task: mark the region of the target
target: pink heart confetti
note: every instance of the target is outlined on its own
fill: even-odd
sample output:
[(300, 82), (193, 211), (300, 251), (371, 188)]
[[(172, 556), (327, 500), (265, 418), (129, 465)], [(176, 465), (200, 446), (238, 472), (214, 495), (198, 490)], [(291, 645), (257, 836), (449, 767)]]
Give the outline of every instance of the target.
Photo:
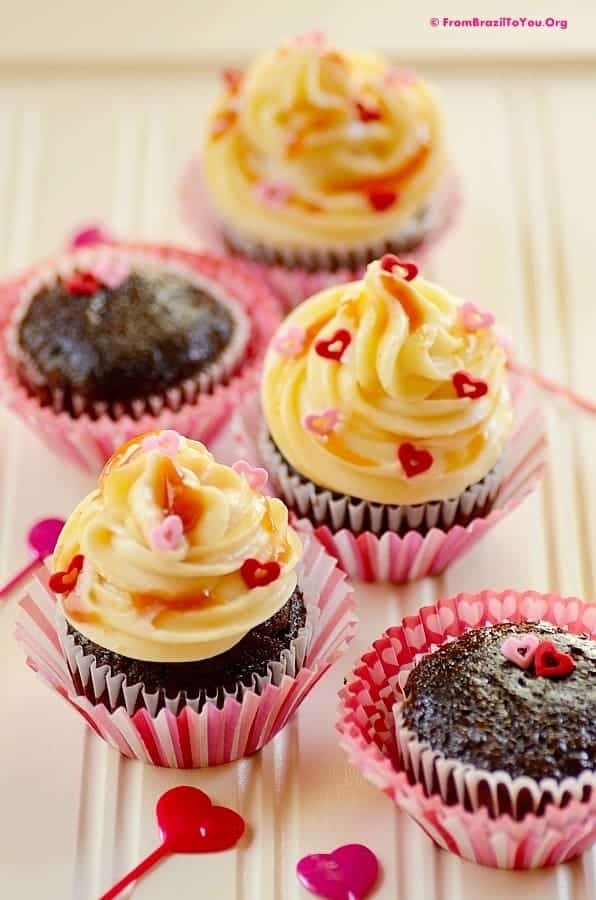
[(459, 318), (461, 323), (467, 331), (473, 332), (491, 327), (495, 321), (494, 315), (490, 312), (483, 310), (471, 301), (467, 301), (459, 307)]
[(305, 415), (302, 420), (303, 427), (308, 431), (320, 436), (326, 436), (333, 432), (338, 426), (340, 419), (340, 412), (336, 408), (330, 407), (319, 412), (310, 413)]
[(363, 900), (369, 893), (378, 879), (379, 867), (376, 855), (367, 847), (361, 844), (347, 844), (339, 847), (328, 854), (324, 853), (310, 854), (299, 860), (296, 869), (297, 877), (304, 887), (312, 893), (327, 900)]
[(74, 230), (68, 240), (67, 247), (72, 250), (85, 247), (96, 246), (103, 243), (110, 243), (113, 239), (113, 235), (100, 223), (95, 223), (91, 222), (80, 226)]
[(268, 206), (275, 208), (279, 208), (286, 204), (292, 195), (292, 190), (290, 186), (284, 183), (264, 180), (256, 183), (254, 187), (254, 193), (258, 200)]
[(287, 358), (292, 358), (299, 355), (303, 351), (306, 338), (306, 330), (298, 326), (291, 326), (277, 334), (271, 343), (272, 348), (281, 355)]
[(179, 448), (181, 438), (177, 431), (171, 430), (165, 430), (157, 434), (148, 435), (142, 442), (142, 449), (147, 452), (155, 450), (166, 456), (171, 457), (175, 456)]
[(127, 280), (130, 275), (130, 267), (126, 261), (122, 260), (101, 260), (90, 268), (91, 273), (105, 286), (113, 290), (117, 289)]
[(152, 528), (149, 535), (149, 543), (154, 550), (164, 552), (175, 551), (181, 546), (184, 535), (184, 528), (182, 520), (178, 515), (167, 515), (161, 523)]
[(253, 467), (247, 460), (239, 460), (232, 465), (232, 469), (239, 474), (244, 475), (250, 487), (256, 491), (262, 491), (266, 485), (268, 480), (268, 473), (264, 468), (258, 467)]
[(529, 668), (535, 655), (538, 646), (540, 642), (537, 636), (531, 633), (519, 637), (511, 636), (504, 641), (501, 646), (501, 653), (507, 660), (520, 668), (525, 670)]

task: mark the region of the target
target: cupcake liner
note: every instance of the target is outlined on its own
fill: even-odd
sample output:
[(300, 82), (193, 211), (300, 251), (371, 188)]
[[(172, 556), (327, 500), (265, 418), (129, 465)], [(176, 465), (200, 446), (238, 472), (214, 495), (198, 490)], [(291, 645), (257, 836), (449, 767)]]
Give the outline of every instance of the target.
[[(301, 532), (314, 534), (351, 578), (368, 582), (383, 581), (400, 584), (440, 573), (466, 552), (492, 528), (521, 503), (536, 487), (544, 471), (547, 457), (546, 427), (534, 388), (521, 378), (510, 376), (510, 386), (515, 416), (514, 428), (503, 462), (503, 469), (497, 475), (500, 479), (491, 511), (484, 517), (474, 519), (466, 526), (457, 524), (447, 530), (434, 527), (424, 535), (412, 530), (403, 537), (389, 531), (379, 537), (370, 531), (356, 535), (345, 526), (334, 532), (326, 525), (317, 525), (316, 519), (296, 518), (293, 524)], [(252, 396), (237, 413), (228, 431), (222, 434), (218, 452), (224, 461), (232, 462), (240, 456), (267, 465), (259, 449), (263, 426), (257, 396)], [(341, 514), (345, 500), (333, 507)], [(357, 517), (359, 503), (354, 509)]]
[(182, 216), (186, 224), (205, 245), (239, 254), (261, 278), (278, 298), (286, 309), (290, 309), (308, 297), (328, 287), (360, 278), (369, 262), (389, 252), (407, 254), (408, 259), (420, 262), (454, 222), (461, 200), (459, 181), (453, 171), (449, 172), (442, 186), (435, 194), (426, 213), (420, 221), (411, 221), (401, 230), (399, 235), (360, 248), (347, 248), (344, 252), (323, 247), (300, 251), (282, 247), (270, 247), (248, 238), (227, 224), (220, 221), (213, 210), (203, 182), (200, 163), (194, 157), (184, 170), (179, 189), (179, 199)]
[[(279, 320), (279, 308), (275, 299), (242, 264), (220, 257), (193, 253), (164, 245), (113, 243), (108, 247), (87, 250), (35, 269), (23, 277), (0, 286), (0, 396), (6, 405), (23, 418), (55, 452), (68, 458), (83, 468), (96, 473), (119, 446), (137, 435), (150, 430), (169, 428), (206, 443), (212, 440), (242, 398), (255, 388), (264, 352)], [(90, 414), (84, 411), (77, 417), (62, 409), (61, 396), (56, 394), (51, 405), (44, 405), (24, 387), (18, 376), (14, 357), (15, 331), (19, 313), (31, 290), (35, 290), (51, 272), (72, 264), (73, 258), (79, 265), (98, 255), (113, 254), (181, 270), (202, 284), (207, 284), (219, 299), (242, 314), (234, 316), (241, 324), (237, 341), (228, 353), (201, 378), (187, 381), (181, 386), (133, 404), (130, 411), (115, 405), (109, 410), (97, 404)], [(248, 322), (251, 326), (249, 341)]]
[(342, 497), (328, 490), (320, 488), (299, 475), (288, 465), (264, 428), (259, 438), (259, 449), (264, 466), (270, 471), (283, 500), (296, 515), (303, 516), (316, 526), (331, 522), (330, 532), (335, 533), (345, 528), (356, 536), (366, 531), (365, 523), (370, 523), (370, 533), (379, 538), (386, 532), (393, 532), (402, 535), (413, 530), (427, 531), (433, 528), (449, 529), (456, 523), (464, 525), (485, 511), (489, 511), (496, 497), (506, 466), (504, 458), (479, 482), (466, 488), (458, 498), (410, 506), (393, 506), (370, 502), (347, 496)]
[(68, 633), (66, 620), (58, 604), (56, 608), (56, 626), (61, 646), (71, 674), (75, 691), (80, 696), (85, 696), (93, 705), (103, 703), (112, 712), (123, 704), (129, 714), (133, 715), (140, 708), (146, 709), (153, 718), (164, 706), (175, 715), (187, 706), (199, 713), (208, 701), (221, 707), (231, 696), (241, 701), (247, 690), (262, 695), (268, 685), (280, 685), (285, 677), (295, 678), (304, 663), (319, 611), (316, 605), (305, 603), (307, 615), (306, 622), (288, 648), (284, 649), (279, 659), (268, 662), (266, 675), (253, 674), (250, 687), (240, 682), (232, 692), (222, 688), (211, 694), (204, 689), (190, 698), (184, 690), (169, 698), (163, 690), (150, 693), (142, 682), (129, 683), (125, 674), (113, 673), (109, 665), (98, 665), (95, 655), (85, 652), (72, 633)]
[[(280, 731), (317, 682), (341, 655), (353, 638), (357, 621), (351, 587), (333, 560), (315, 540), (306, 539), (299, 569), (299, 583), (311, 612), (312, 631), (307, 649), (305, 635), (301, 636), (293, 650), (295, 675), (289, 673), (290, 665), (272, 666), (270, 674), (257, 689), (244, 689), (241, 699), (227, 695), (219, 705), (208, 700), (199, 712), (189, 703), (176, 713), (167, 705), (153, 716), (148, 708), (134, 708), (132, 697), (128, 697), (130, 713), (124, 705), (111, 710), (103, 703), (92, 703), (87, 697), (76, 694), (61, 642), (57, 621), (55, 596), (47, 587), (47, 576), (43, 575), (33, 583), (28, 594), (21, 602), (17, 619), (17, 639), (25, 651), (28, 663), (50, 687), (67, 700), (102, 738), (126, 756), (159, 766), (178, 768), (195, 768), (226, 763), (259, 750)], [(96, 668), (95, 679), (106, 676)], [(301, 666), (300, 654), (306, 653)]]
[[(479, 864), (498, 868), (525, 869), (547, 866), (572, 859), (596, 842), (596, 791), (582, 801), (581, 786), (591, 778), (566, 779), (563, 790), (547, 787), (553, 802), (541, 803), (537, 794), (542, 794), (540, 784), (533, 782), (531, 793), (526, 782), (532, 779), (506, 779), (502, 773), (482, 773), (490, 797), (495, 798), (498, 789), (501, 801), (513, 812), (492, 817), (490, 809), (483, 805), (474, 810), (457, 801), (449, 806), (437, 792), (429, 796), (422, 783), (411, 783), (401, 761), (394, 723), (394, 707), (402, 698), (401, 688), (417, 659), (470, 629), (498, 623), (545, 620), (575, 633), (587, 633), (596, 640), (596, 608), (572, 597), (508, 590), (499, 593), (488, 591), (477, 594), (464, 594), (421, 609), (417, 615), (406, 617), (399, 626), (389, 628), (362, 657), (340, 693), (340, 714), (337, 726), (341, 736), (340, 740), (353, 765), (415, 820), (438, 846)], [(514, 816), (531, 795), (539, 814), (530, 811), (518, 821)]]

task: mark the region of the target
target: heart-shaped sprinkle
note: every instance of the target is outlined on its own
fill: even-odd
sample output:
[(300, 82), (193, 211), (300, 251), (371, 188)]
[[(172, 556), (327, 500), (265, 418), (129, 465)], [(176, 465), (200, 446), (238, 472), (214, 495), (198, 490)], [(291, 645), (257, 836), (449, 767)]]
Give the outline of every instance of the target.
[(340, 413), (338, 409), (330, 407), (318, 412), (309, 413), (305, 415), (302, 420), (302, 424), (305, 430), (320, 436), (326, 436), (333, 432), (338, 426), (340, 419)]
[(576, 665), (574, 658), (570, 655), (558, 649), (556, 645), (551, 641), (546, 640), (541, 642), (535, 651), (534, 660), (534, 667), (537, 676), (544, 677), (561, 677), (569, 674), (575, 669)]
[(59, 571), (52, 574), (49, 580), (49, 587), (53, 592), (61, 594), (67, 594), (71, 592), (76, 585), (79, 576), (83, 568), (84, 558), (83, 554), (77, 554), (71, 561), (66, 571)]
[(149, 539), (150, 546), (155, 550), (163, 552), (175, 551), (181, 546), (184, 535), (184, 528), (182, 520), (178, 515), (167, 515), (161, 523), (153, 527), (150, 532)]
[(501, 645), (501, 652), (504, 658), (520, 668), (525, 670), (529, 668), (534, 658), (536, 650), (540, 642), (538, 637), (531, 633), (519, 637), (513, 635), (507, 638)]
[(242, 70), (238, 68), (225, 68), (222, 72), (222, 78), (227, 89), (234, 94), (240, 89), (244, 74)]
[(268, 473), (264, 468), (258, 467), (253, 467), (247, 460), (239, 460), (232, 465), (232, 469), (239, 474), (244, 475), (251, 489), (261, 492), (268, 482)]
[(297, 877), (304, 887), (312, 893), (327, 900), (363, 900), (369, 893), (377, 881), (379, 868), (376, 855), (367, 847), (361, 844), (350, 844), (339, 847), (330, 853), (309, 854), (298, 861), (296, 869)]
[(493, 314), (487, 311), (483, 310), (471, 301), (467, 301), (460, 306), (458, 310), (458, 314), (460, 322), (467, 331), (474, 332), (483, 329), (490, 328), (495, 322), (495, 318)]
[(370, 188), (366, 191), (369, 204), (375, 211), (382, 212), (390, 208), (397, 202), (398, 196), (397, 192), (393, 188), (380, 187)]
[(115, 290), (123, 284), (130, 276), (130, 267), (126, 261), (122, 260), (102, 260), (91, 267), (90, 272), (101, 284), (113, 290)]
[(77, 271), (64, 281), (64, 285), (69, 294), (76, 296), (91, 296), (97, 292), (100, 288), (101, 284), (91, 272), (83, 271)]
[(351, 342), (351, 333), (345, 329), (338, 329), (328, 340), (320, 339), (315, 343), (315, 352), (321, 357), (335, 361), (341, 361), (343, 354)]
[(395, 254), (385, 254), (380, 261), (380, 266), (383, 271), (402, 278), (407, 281), (412, 281), (418, 274), (418, 266), (413, 262), (400, 260)]
[(481, 379), (476, 379), (469, 373), (465, 371), (458, 371), (452, 375), (452, 382), (458, 397), (472, 399), (478, 399), (488, 393), (488, 384)]
[(281, 567), (279, 563), (275, 561), (271, 561), (263, 563), (258, 560), (250, 558), (245, 561), (240, 569), (240, 573), (246, 585), (250, 588), (263, 587), (275, 581), (279, 576), (281, 571)]
[(355, 105), (358, 116), (361, 122), (378, 121), (381, 117), (382, 114), (380, 109), (374, 106), (370, 106), (358, 100)]
[(415, 477), (423, 473), (432, 467), (433, 463), (433, 457), (429, 450), (416, 448), (412, 443), (402, 443), (398, 449), (398, 457), (405, 474), (408, 478)]
[(287, 184), (270, 180), (258, 181), (254, 186), (254, 193), (258, 200), (269, 207), (275, 208), (279, 208), (286, 204), (291, 197), (292, 193), (291, 187)]
[(171, 458), (175, 456), (180, 446), (181, 437), (179, 433), (172, 429), (168, 429), (156, 434), (151, 434), (144, 438), (142, 442), (142, 449), (146, 452), (157, 451), (166, 456)]
[(274, 350), (286, 358), (292, 358), (299, 355), (303, 351), (307, 334), (304, 328), (297, 326), (290, 326), (283, 331), (277, 334), (273, 340), (271, 345)]
[(89, 223), (78, 228), (73, 232), (69, 239), (68, 244), (69, 249), (77, 249), (110, 242), (114, 239), (111, 234), (104, 226), (99, 223)]

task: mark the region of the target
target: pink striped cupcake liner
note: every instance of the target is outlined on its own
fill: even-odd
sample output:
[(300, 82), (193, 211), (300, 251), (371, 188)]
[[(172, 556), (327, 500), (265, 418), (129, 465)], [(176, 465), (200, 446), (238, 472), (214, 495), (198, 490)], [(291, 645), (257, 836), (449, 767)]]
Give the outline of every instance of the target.
[[(439, 574), (470, 549), (534, 490), (542, 477), (547, 459), (546, 427), (534, 387), (522, 378), (511, 375), (510, 382), (515, 418), (514, 430), (507, 449), (503, 467), (499, 472), (500, 481), (491, 512), (484, 517), (473, 519), (467, 526), (455, 525), (446, 530), (434, 528), (424, 535), (412, 530), (402, 537), (390, 531), (379, 537), (371, 532), (355, 535), (345, 526), (334, 532), (326, 525), (319, 525), (306, 518), (297, 518), (293, 524), (303, 533), (314, 534), (352, 579), (370, 582), (386, 581), (396, 585)], [(267, 467), (260, 453), (262, 422), (257, 399), (253, 398), (237, 414), (218, 451), (223, 461), (232, 462), (242, 455)]]
[(158, 766), (176, 768), (197, 768), (227, 763), (258, 751), (282, 729), (319, 680), (342, 654), (353, 638), (357, 622), (352, 589), (335, 562), (316, 541), (306, 539), (298, 576), (307, 606), (315, 611), (309, 616), (312, 629), (304, 660), (294, 675), (272, 671), (261, 687), (244, 690), (241, 700), (227, 695), (221, 704), (207, 701), (199, 711), (188, 704), (176, 714), (165, 705), (155, 716), (145, 707), (129, 713), (124, 705), (111, 710), (103, 703), (94, 703), (76, 693), (62, 645), (55, 596), (49, 589), (43, 573), (33, 582), (27, 595), (20, 603), (15, 634), (26, 655), (29, 666), (38, 673), (46, 684), (64, 698), (99, 736), (125, 756)]
[[(148, 398), (134, 415), (126, 411), (74, 416), (56, 406), (44, 405), (27, 391), (18, 376), (11, 348), (14, 338), (13, 318), (23, 300), (28, 285), (50, 265), (54, 270), (61, 265), (60, 259), (38, 266), (18, 278), (0, 285), (0, 399), (45, 441), (53, 451), (95, 474), (120, 445), (140, 434), (155, 429), (173, 429), (191, 438), (210, 443), (245, 396), (255, 390), (266, 347), (280, 319), (279, 303), (266, 287), (240, 262), (213, 255), (196, 253), (165, 245), (117, 242), (110, 239), (107, 251), (134, 258), (141, 257), (185, 270), (204, 282), (213, 284), (215, 290), (231, 298), (250, 325), (250, 341), (241, 347), (241, 358), (231, 361), (230, 370), (213, 371), (206, 384), (186, 384), (179, 390), (170, 391), (163, 397)], [(82, 255), (97, 252), (95, 244), (93, 249), (80, 249), (75, 252)]]
[[(497, 814), (485, 805), (470, 808), (470, 802), (447, 803), (439, 793), (429, 793), (422, 780), (410, 783), (396, 735), (394, 708), (403, 699), (402, 688), (411, 669), (422, 656), (471, 629), (505, 622), (546, 621), (575, 633), (586, 633), (596, 640), (596, 608), (572, 597), (509, 590), (501, 592), (485, 591), (479, 594), (462, 594), (421, 609), (417, 615), (406, 617), (400, 625), (389, 628), (363, 655), (341, 691), (338, 729), (341, 743), (354, 766), (421, 826), (437, 846), (478, 864), (505, 869), (532, 869), (568, 861), (596, 843), (596, 791), (583, 789), (595, 781), (594, 773), (567, 780), (558, 788), (528, 779), (510, 779), (503, 773), (483, 773), (480, 777), (492, 797), (506, 793), (512, 814)], [(535, 810), (516, 817), (520, 794), (533, 796)], [(539, 804), (546, 791), (550, 796), (549, 804)]]
[[(251, 257), (256, 258), (266, 251), (256, 243), (244, 241), (242, 236), (222, 226), (213, 212), (202, 182), (201, 168), (198, 159), (192, 158), (184, 171), (179, 186), (179, 202), (183, 220), (202, 244), (222, 253), (232, 245), (250, 267), (278, 298), (287, 311), (314, 294), (328, 287), (361, 278), (368, 262), (388, 252), (395, 252), (394, 242), (387, 240), (345, 255), (351, 259), (349, 265), (331, 266), (335, 254), (323, 249), (309, 251), (308, 266), (297, 264), (287, 265), (277, 262), (266, 263), (251, 261)], [(402, 256), (421, 264), (434, 246), (454, 224), (461, 202), (461, 189), (456, 176), (452, 171), (435, 199), (432, 209), (432, 220), (426, 227), (426, 235), (413, 251), (403, 251)]]

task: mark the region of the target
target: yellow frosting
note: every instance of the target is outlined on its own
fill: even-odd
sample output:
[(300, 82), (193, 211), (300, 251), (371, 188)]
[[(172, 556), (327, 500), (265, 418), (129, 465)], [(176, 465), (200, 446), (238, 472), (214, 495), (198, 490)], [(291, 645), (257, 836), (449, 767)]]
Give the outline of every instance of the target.
[[(141, 437), (130, 443), (106, 465), (98, 489), (88, 495), (71, 515), (62, 532), (53, 560), (53, 571), (65, 571), (76, 554), (84, 555), (84, 566), (74, 591), (63, 598), (64, 614), (78, 630), (103, 647), (137, 659), (159, 661), (187, 661), (208, 658), (228, 650), (257, 625), (272, 617), (287, 601), (297, 585), (296, 567), (301, 551), (300, 539), (288, 524), (287, 510), (281, 501), (265, 497), (251, 488), (245, 475), (217, 463), (201, 443), (181, 438), (173, 456), (168, 457), (159, 449), (144, 449)], [(249, 587), (240, 571), (246, 559), (280, 563), (280, 576), (265, 586)], [(175, 549), (155, 550), (155, 530), (173, 510), (184, 522), (184, 533)]]
[[(204, 179), (214, 207), (221, 218), (245, 235), (268, 244), (306, 248), (317, 247), (321, 241), (329, 248), (359, 247), (395, 235), (428, 201), (445, 175), (446, 163), (442, 125), (435, 98), (424, 82), (410, 75), (403, 77), (383, 59), (372, 55), (340, 53), (316, 42), (296, 41), (262, 56), (247, 69), (239, 85), (229, 88), (213, 110), (203, 154)], [(368, 192), (379, 189), (396, 191), (397, 201), (383, 212), (372, 207)], [(281, 202), (263, 201), (262, 185), (282, 186), (288, 196)]]
[[(272, 438), (288, 462), (301, 474), (319, 486), (370, 501), (407, 505), (456, 497), (467, 487), (483, 478), (500, 458), (512, 426), (512, 408), (505, 376), (505, 354), (490, 326), (469, 331), (461, 316), (462, 301), (418, 276), (410, 281), (384, 270), (378, 260), (370, 264), (363, 280), (325, 290), (298, 306), (284, 322), (266, 357), (262, 395), (265, 416)], [(408, 477), (398, 455), (399, 446), (407, 444), (432, 454), (432, 465), (425, 471)], [(486, 395), (474, 399), (458, 396), (452, 377), (456, 372), (465, 372), (489, 386)], [(318, 354), (316, 342), (332, 338), (340, 329), (349, 333), (350, 341), (339, 362)], [(325, 435), (305, 427), (306, 416), (332, 409), (339, 422)]]

